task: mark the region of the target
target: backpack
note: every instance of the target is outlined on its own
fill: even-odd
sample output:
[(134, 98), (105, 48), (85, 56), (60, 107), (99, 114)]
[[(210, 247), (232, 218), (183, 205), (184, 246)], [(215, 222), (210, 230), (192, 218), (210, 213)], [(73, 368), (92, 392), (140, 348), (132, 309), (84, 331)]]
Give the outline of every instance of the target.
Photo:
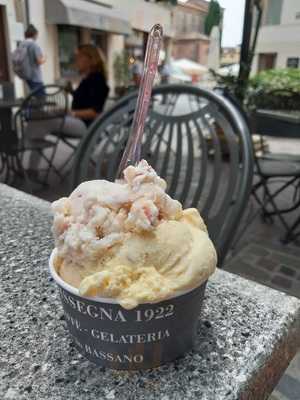
[(31, 45), (24, 42), (23, 42), (19, 44), (19, 46), (13, 51), (12, 56), (12, 64), (13, 70), (18, 77), (25, 80), (30, 80), (32, 75), (32, 69), (29, 56), (29, 52)]

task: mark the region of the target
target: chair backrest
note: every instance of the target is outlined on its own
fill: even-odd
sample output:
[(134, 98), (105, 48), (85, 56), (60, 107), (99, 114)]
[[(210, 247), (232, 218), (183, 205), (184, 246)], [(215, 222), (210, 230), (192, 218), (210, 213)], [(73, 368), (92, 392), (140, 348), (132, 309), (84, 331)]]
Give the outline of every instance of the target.
[(46, 85), (33, 91), (25, 98), (21, 107), (22, 113), (24, 118), (28, 121), (37, 121), (46, 120), (65, 117), (67, 113), (68, 109), (68, 97), (63, 87), (58, 85)]
[[(223, 97), (213, 92), (186, 85), (162, 85), (154, 88), (144, 136), (142, 155), (168, 183), (168, 193), (182, 203), (184, 207), (197, 207), (206, 221), (210, 235), (216, 246), (221, 266), (236, 231), (250, 194), (253, 172), (253, 155), (251, 138), (247, 127), (243, 119), (230, 102)], [(136, 92), (121, 100), (95, 121), (77, 149), (71, 178), (72, 188), (76, 187), (80, 182), (91, 179), (114, 179), (122, 153), (127, 141), (137, 100)]]
[(62, 132), (65, 121), (65, 118), (68, 112), (68, 97), (63, 86), (51, 84), (52, 85), (46, 85), (31, 92), (24, 100), (19, 110), (15, 115), (14, 122), (15, 129), (18, 131), (20, 140), (23, 141), (25, 139), (25, 127), (30, 122), (41, 121), (47, 125), (47, 121), (55, 119), (58, 120), (58, 132)]
[(4, 100), (14, 100), (15, 98), (15, 88), (14, 83), (6, 81), (0, 81), (0, 91)]

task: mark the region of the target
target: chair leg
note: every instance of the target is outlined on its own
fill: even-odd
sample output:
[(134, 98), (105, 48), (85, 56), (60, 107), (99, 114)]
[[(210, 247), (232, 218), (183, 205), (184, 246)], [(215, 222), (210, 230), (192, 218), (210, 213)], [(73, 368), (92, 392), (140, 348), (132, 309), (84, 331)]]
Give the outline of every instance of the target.
[[(74, 151), (67, 159), (59, 168), (59, 171), (63, 172), (66, 167), (73, 158), (74, 156)], [(67, 171), (64, 175), (62, 172), (62, 176), (61, 180), (63, 181), (65, 178), (66, 173), (67, 175)]]
[(299, 236), (300, 236), (300, 232), (299, 232), (296, 234), (294, 234), (294, 232), (296, 229), (296, 228), (300, 226), (300, 215), (288, 230), (285, 236), (283, 237), (282, 241), (284, 244), (288, 244), (290, 242), (294, 240)]
[[(300, 179), (297, 177), (295, 177), (287, 182), (278, 189), (272, 194), (272, 198), (274, 199), (282, 192), (288, 187), (294, 184), (295, 180), (296, 181)], [(290, 207), (289, 208), (281, 209), (278, 208), (278, 210), (281, 214), (288, 213), (297, 209), (300, 204), (300, 198), (299, 201), (295, 203)], [(272, 217), (276, 213), (267, 211), (268, 215), (268, 216)]]
[(59, 141), (61, 139), (57, 138), (52, 149), (52, 152), (50, 158), (48, 162), (49, 167), (46, 174), (45, 181), (47, 182), (49, 177), (50, 171), (51, 169), (55, 169), (54, 162), (55, 157), (57, 152)]
[[(256, 200), (261, 207), (264, 220), (270, 219), (268, 220), (273, 221), (273, 216), (277, 216), (280, 221), (285, 229), (289, 231), (289, 227), (288, 225), (281, 214), (282, 214), (280, 209), (278, 208), (276, 203), (274, 199), (278, 194), (279, 193), (272, 194), (269, 189), (268, 185), (268, 181), (267, 179), (263, 179), (255, 185), (254, 186), (252, 192), (253, 195)], [(260, 187), (263, 187), (263, 200), (261, 201), (258, 196), (256, 192)], [(272, 207), (274, 211), (270, 211), (266, 209), (266, 207), (269, 203)]]
[[(233, 242), (230, 249), (231, 255), (233, 255), (234, 254), (238, 243), (240, 242), (244, 235), (248, 230), (253, 223), (260, 212), (260, 209), (253, 211), (253, 203), (252, 205), (248, 215), (245, 219), (244, 225), (239, 230), (236, 234), (235, 237), (236, 238)], [(250, 207), (250, 200), (248, 203)]]
[[(252, 194), (254, 198), (260, 207), (260, 209), (261, 215), (264, 221), (264, 222), (273, 223), (273, 220), (270, 216), (269, 218), (268, 212), (265, 207), (266, 207), (265, 199), (266, 197), (266, 193), (265, 188), (266, 182), (263, 181), (265, 180), (262, 180), (253, 186), (252, 190)], [(261, 187), (263, 188), (263, 200), (261, 200), (257, 193), (258, 189), (262, 188)]]
[[(59, 167), (59, 171), (63, 172), (68, 164), (69, 164), (72, 159), (73, 159), (75, 151), (77, 148), (77, 146), (73, 144), (66, 139), (62, 139), (63, 142), (69, 147), (73, 150), (73, 151), (64, 163)], [(68, 174), (68, 170), (66, 173), (62, 173), (62, 176), (61, 181), (63, 181)]]
[(0, 153), (0, 176), (4, 171), (5, 167), (5, 163), (4, 154)]
[(10, 156), (6, 155), (5, 155), (3, 159), (4, 159), (4, 165), (3, 169), (4, 173), (4, 183), (9, 183), (9, 162), (8, 157)]
[(62, 138), (62, 140), (63, 142), (74, 150), (76, 150), (77, 146), (73, 144), (68, 140), (64, 138)]
[(289, 230), (289, 226), (288, 225), (282, 216), (279, 209), (278, 208), (271, 193), (270, 193), (269, 189), (267, 185), (265, 185), (266, 195), (267, 193), (268, 198), (268, 202), (270, 202), (274, 210), (274, 215), (277, 216), (286, 230)]
[(32, 186), (30, 183), (30, 179), (26, 170), (23, 165), (22, 159), (22, 155), (21, 158), (18, 154), (15, 156), (15, 160), (17, 167), (18, 170), (22, 172), (20, 173), (24, 176), (25, 180), (25, 184), (28, 189), (28, 190), (32, 195), (33, 193)]
[(12, 168), (11, 155), (8, 155), (7, 158), (7, 170), (6, 179), (6, 183), (9, 184), (11, 183), (12, 172)]
[(40, 151), (40, 154), (42, 158), (46, 161), (48, 165), (48, 169), (46, 175), (45, 184), (48, 184), (46, 183), (49, 176), (50, 170), (53, 169), (53, 171), (59, 176), (60, 180), (62, 176), (59, 171), (51, 161), (43, 152), (44, 151)]

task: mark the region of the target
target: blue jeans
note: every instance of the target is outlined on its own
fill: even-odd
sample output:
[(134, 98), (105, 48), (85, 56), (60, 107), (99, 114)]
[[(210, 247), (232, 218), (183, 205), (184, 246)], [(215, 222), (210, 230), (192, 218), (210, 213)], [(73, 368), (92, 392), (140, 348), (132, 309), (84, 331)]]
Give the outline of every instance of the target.
[(31, 80), (27, 80), (26, 82), (31, 91), (31, 92), (37, 90), (36, 95), (39, 96), (43, 96), (45, 95), (45, 91), (43, 86), (44, 86), (43, 82), (35, 82)]

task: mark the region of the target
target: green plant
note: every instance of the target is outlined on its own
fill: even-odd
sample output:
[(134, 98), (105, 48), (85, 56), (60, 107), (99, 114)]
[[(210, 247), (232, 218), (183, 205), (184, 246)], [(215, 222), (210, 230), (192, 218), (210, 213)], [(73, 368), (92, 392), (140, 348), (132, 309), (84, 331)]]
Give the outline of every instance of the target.
[(113, 66), (114, 72), (114, 76), (115, 82), (117, 87), (128, 87), (130, 83), (130, 74), (129, 61), (129, 57), (128, 53), (125, 49), (124, 51), (115, 55)]
[(219, 86), (223, 87), (230, 93), (239, 99), (244, 99), (243, 103), (248, 109), (253, 111), (258, 108), (263, 109), (286, 110), (300, 110), (300, 69), (275, 69), (261, 72), (246, 82), (246, 85), (241, 85), (239, 78), (231, 75), (225, 76), (221, 76), (216, 73), (213, 74)]
[(209, 7), (208, 13), (205, 19), (205, 27), (204, 25), (205, 34), (209, 36), (214, 26), (219, 26), (221, 21), (222, 15), (221, 7), (220, 6), (217, 0), (211, 0)]
[(261, 72), (251, 79), (250, 80), (248, 86), (247, 95), (249, 106), (252, 108), (286, 109), (289, 110), (300, 110), (300, 69), (285, 68), (287, 69), (274, 69)]

